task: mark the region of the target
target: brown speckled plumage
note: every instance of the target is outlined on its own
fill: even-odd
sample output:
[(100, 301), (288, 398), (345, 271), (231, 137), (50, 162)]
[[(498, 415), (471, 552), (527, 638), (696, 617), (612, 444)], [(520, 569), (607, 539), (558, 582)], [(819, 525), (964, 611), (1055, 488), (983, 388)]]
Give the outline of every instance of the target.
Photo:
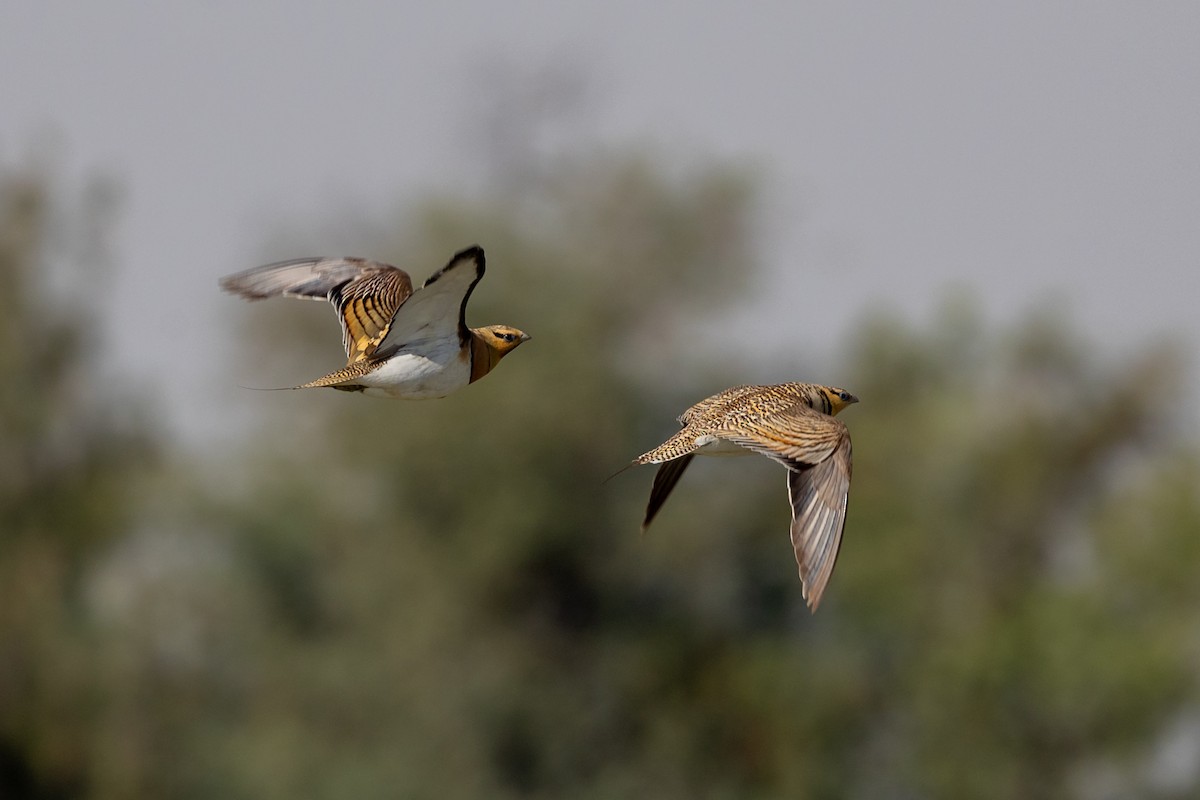
[(377, 369), (386, 359), (386, 353), (383, 358), (366, 358), (359, 360), (353, 361), (346, 366), (327, 375), (296, 387), (298, 389), (309, 388), (332, 387), (336, 388), (349, 386), (353, 386), (355, 380)]
[(788, 486), (793, 515), (791, 536), (806, 599), (813, 610), (818, 606), (835, 563), (844, 524), (852, 466), (850, 437), (845, 425), (832, 416), (858, 399), (841, 389), (805, 383), (788, 383), (766, 386), (736, 386), (698, 402), (678, 417), (683, 428), (657, 447), (635, 459), (634, 464), (659, 464), (642, 528), (649, 526), (695, 454), (733, 454), (737, 447), (769, 457), (788, 468)]

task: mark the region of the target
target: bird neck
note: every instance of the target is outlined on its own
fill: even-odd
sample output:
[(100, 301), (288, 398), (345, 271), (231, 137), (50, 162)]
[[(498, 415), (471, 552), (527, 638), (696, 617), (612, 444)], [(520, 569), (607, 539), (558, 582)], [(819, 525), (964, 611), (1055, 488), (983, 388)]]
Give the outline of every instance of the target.
[(472, 330), (470, 345), (471, 349), (470, 376), (470, 383), (478, 380), (492, 370), (500, 360), (504, 354), (490, 345), (477, 331)]
[(839, 409), (835, 408), (829, 396), (826, 392), (818, 390), (816, 394), (814, 405), (815, 409), (827, 415), (835, 415)]

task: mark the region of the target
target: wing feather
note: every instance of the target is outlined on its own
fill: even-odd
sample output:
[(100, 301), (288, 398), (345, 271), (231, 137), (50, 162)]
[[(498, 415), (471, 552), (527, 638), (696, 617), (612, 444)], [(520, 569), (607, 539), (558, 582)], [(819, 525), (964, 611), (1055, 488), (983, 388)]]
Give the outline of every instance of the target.
[(222, 288), (252, 301), (279, 296), (331, 302), (339, 317), (349, 364), (370, 357), (386, 337), (396, 314), (413, 293), (411, 279), (404, 271), (385, 263), (356, 258), (301, 258), (261, 266), (221, 278)]
[(382, 343), (388, 334), (398, 311), (413, 294), (411, 281), (405, 272), (393, 268), (389, 270), (364, 274), (335, 290), (335, 295), (331, 300), (337, 308), (342, 321), (344, 346), (350, 363), (369, 358)]
[(852, 468), (851, 442), (847, 434), (828, 457), (813, 466), (788, 470), (788, 493), (793, 515), (790, 533), (805, 596), (811, 609), (816, 610), (831, 576), (839, 551), (844, 526)]
[(655, 476), (644, 519), (641, 530), (645, 531), (657, 514), (684, 472), (695, 456), (693, 452), (662, 463)]
[(455, 254), (447, 265), (434, 274), (407, 301), (393, 319), (388, 341), (402, 346), (417, 341), (457, 337), (461, 346), (466, 346), (470, 339), (470, 331), (465, 322), (465, 310), (469, 297), (485, 272), (484, 250), (476, 245)]

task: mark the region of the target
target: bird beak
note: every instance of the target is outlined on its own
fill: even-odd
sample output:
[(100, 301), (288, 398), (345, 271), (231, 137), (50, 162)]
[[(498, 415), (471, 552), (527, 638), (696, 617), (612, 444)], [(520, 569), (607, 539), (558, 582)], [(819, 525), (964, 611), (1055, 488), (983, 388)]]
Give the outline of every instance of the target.
[(846, 401), (848, 405), (851, 404), (858, 403), (860, 399), (853, 395), (850, 395), (849, 399)]
[(531, 336), (529, 334), (522, 332), (519, 341), (523, 343), (530, 340)]

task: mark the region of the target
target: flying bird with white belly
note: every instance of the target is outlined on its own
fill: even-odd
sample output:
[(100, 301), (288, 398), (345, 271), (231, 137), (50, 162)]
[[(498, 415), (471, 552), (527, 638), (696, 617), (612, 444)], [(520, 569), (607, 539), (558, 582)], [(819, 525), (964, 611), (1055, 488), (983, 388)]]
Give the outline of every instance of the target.
[(522, 331), (503, 324), (470, 329), (464, 319), (468, 299), (486, 270), (483, 248), (475, 246), (462, 250), (415, 291), (408, 273), (389, 264), (358, 258), (302, 258), (265, 265), (221, 278), (220, 287), (252, 301), (280, 296), (331, 302), (341, 323), (347, 366), (294, 389), (325, 387), (397, 399), (426, 399), (443, 397), (487, 375), (502, 358), (531, 337)]

